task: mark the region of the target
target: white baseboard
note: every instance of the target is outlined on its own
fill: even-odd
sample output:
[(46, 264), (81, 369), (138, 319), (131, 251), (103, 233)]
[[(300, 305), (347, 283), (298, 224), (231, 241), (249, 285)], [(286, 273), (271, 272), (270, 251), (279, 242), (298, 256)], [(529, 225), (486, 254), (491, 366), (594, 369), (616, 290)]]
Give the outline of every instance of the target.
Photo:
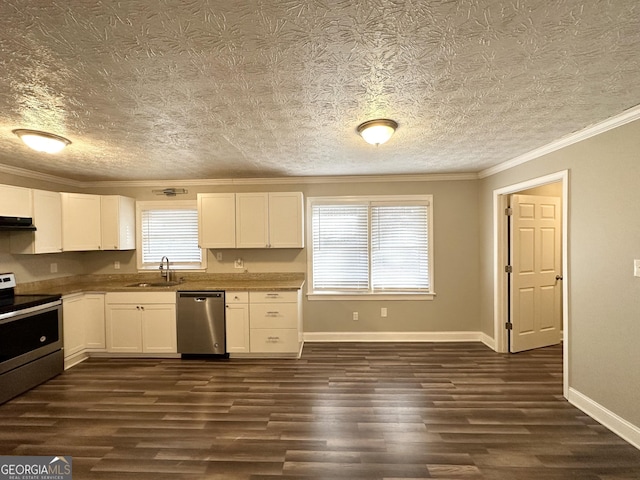
[(304, 342), (476, 342), (481, 341), (481, 332), (473, 332), (466, 331), (462, 332), (304, 332)]
[(496, 344), (495, 339), (483, 332), (480, 332), (480, 341), (488, 347), (493, 350), (496, 351), (496, 347), (495, 346)]
[(634, 425), (609, 410), (573, 388), (569, 388), (568, 401), (575, 406), (629, 443), (640, 450), (640, 427)]
[(70, 356), (64, 358), (64, 370), (71, 368), (83, 362), (89, 358), (89, 356), (84, 350)]

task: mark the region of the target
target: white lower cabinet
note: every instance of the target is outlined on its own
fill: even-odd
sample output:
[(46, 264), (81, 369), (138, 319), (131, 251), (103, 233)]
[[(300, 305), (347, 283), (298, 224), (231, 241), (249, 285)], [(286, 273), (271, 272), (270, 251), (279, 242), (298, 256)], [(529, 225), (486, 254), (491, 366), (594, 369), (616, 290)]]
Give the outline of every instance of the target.
[(225, 291), (226, 315), (226, 332), (227, 352), (231, 354), (248, 354), (265, 355), (296, 356), (300, 353), (302, 328), (301, 301), (300, 291), (292, 291), (251, 292), (241, 291)]
[(228, 291), (225, 294), (226, 315), (225, 313), (226, 333), (226, 351), (229, 353), (250, 353), (250, 332), (248, 296), (248, 292)]
[(250, 347), (252, 353), (285, 353), (298, 354), (300, 346), (299, 337), (301, 315), (300, 314), (299, 291), (275, 291), (267, 292), (249, 292), (250, 318)]
[(63, 342), (65, 366), (67, 368), (87, 358), (87, 352), (104, 352), (106, 347), (105, 340), (105, 329), (104, 294), (94, 293), (80, 293), (63, 297)]
[(115, 292), (106, 294), (106, 347), (108, 353), (177, 353), (176, 326), (176, 294), (171, 292)]

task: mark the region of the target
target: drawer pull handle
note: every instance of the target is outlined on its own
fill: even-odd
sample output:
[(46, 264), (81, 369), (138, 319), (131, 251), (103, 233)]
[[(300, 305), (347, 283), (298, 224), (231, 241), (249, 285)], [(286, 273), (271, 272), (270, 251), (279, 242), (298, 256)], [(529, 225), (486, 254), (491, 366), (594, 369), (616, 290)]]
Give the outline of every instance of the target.
[(266, 296), (270, 298), (278, 298), (280, 295), (277, 293), (267, 293)]
[(279, 314), (279, 312), (277, 311), (269, 311), (268, 313), (267, 311), (267, 316), (274, 317), (274, 316), (278, 316)]
[(47, 340), (47, 337), (45, 336), (41, 336), (40, 338), (40, 342), (43, 343)]
[(274, 343), (279, 341), (279, 337), (277, 336), (269, 336), (268, 338), (268, 342), (274, 342)]

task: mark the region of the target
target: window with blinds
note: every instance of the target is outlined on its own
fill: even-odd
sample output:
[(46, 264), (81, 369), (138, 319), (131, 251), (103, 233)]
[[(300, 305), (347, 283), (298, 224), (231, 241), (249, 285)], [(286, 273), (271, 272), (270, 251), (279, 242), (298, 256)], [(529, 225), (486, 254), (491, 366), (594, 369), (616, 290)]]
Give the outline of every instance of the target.
[(311, 269), (312, 289), (314, 293), (358, 294), (377, 293), (432, 293), (432, 288), (430, 247), (429, 242), (431, 201), (429, 196), (384, 199), (380, 197), (362, 198), (319, 198), (310, 200), (312, 249), (311, 254)]
[(206, 267), (203, 262), (203, 252), (198, 246), (198, 216), (195, 202), (181, 202), (177, 205), (157, 207), (153, 204), (158, 203), (150, 201), (151, 205), (141, 205), (138, 212), (140, 242), (139, 269), (158, 268), (164, 255), (170, 259), (172, 269), (201, 269)]

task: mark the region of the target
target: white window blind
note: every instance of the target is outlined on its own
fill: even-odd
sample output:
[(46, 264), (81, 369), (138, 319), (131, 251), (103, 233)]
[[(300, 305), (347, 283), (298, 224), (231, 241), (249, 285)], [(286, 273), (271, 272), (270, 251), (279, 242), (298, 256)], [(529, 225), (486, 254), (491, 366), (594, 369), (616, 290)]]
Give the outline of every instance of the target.
[(371, 210), (371, 240), (372, 244), (371, 257), (372, 274), (371, 279), (373, 290), (398, 290), (402, 291), (429, 290), (428, 225), (428, 208), (424, 205), (372, 205)]
[(429, 239), (430, 203), (426, 195), (405, 200), (401, 196), (390, 200), (376, 200), (383, 197), (350, 197), (342, 201), (339, 197), (319, 199), (311, 202), (312, 253), (311, 264), (312, 291), (318, 293), (430, 293), (432, 289)]
[(313, 249), (313, 288), (319, 290), (346, 290), (350, 291), (367, 290), (369, 282), (368, 275), (368, 207), (364, 205), (314, 205), (312, 209)]
[(171, 263), (172, 268), (202, 268), (202, 251), (198, 246), (198, 216), (196, 208), (169, 209), (151, 208), (140, 211), (140, 227), (142, 251), (142, 268), (159, 266), (163, 256), (167, 256)]

